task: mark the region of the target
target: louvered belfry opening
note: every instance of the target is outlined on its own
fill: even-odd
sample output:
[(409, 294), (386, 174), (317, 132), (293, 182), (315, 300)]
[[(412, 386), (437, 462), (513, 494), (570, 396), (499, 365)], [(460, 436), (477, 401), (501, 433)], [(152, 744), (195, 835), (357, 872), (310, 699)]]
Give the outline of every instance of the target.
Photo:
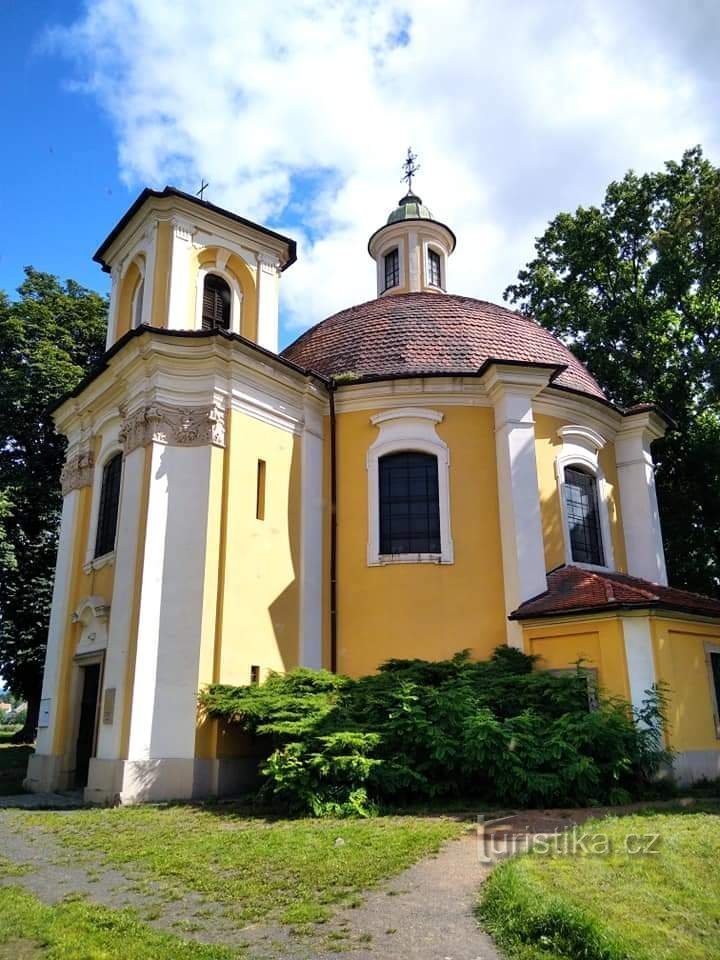
[(231, 302), (231, 291), (227, 282), (221, 277), (215, 274), (209, 274), (205, 277), (203, 291), (202, 330), (221, 329), (229, 330), (230, 326)]

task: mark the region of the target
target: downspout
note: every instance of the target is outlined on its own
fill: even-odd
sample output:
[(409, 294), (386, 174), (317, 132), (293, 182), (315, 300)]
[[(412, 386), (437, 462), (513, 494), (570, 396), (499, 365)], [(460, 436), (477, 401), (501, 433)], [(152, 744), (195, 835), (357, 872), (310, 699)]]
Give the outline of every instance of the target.
[(331, 377), (329, 384), (330, 436), (330, 494), (331, 506), (330, 529), (330, 668), (333, 673), (337, 673), (337, 478), (336, 455), (336, 420), (335, 401), (336, 381)]

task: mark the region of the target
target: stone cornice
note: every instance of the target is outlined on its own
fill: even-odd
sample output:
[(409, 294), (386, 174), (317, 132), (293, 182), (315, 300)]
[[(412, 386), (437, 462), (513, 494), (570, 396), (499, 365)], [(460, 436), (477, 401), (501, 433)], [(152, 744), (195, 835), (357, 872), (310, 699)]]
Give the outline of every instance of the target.
[(221, 447), (225, 447), (225, 410), (217, 404), (199, 407), (176, 407), (159, 403), (152, 403), (132, 412), (123, 419), (119, 434), (119, 439), (126, 455), (138, 448), (154, 442), (176, 446), (202, 446), (210, 444)]
[(84, 448), (71, 453), (66, 460), (61, 473), (61, 485), (62, 495), (66, 496), (71, 492), (86, 486), (91, 486), (93, 481), (94, 467), (94, 455), (90, 449)]

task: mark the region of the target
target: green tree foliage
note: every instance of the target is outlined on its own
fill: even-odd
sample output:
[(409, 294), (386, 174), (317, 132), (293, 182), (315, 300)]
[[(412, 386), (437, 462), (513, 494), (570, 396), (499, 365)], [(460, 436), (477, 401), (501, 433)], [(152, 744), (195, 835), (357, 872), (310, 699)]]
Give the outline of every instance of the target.
[(103, 356), (107, 300), (72, 281), (61, 283), (56, 277), (28, 268), (15, 302), (0, 291), (0, 675), (15, 693), (28, 699), (28, 722), (22, 736), (31, 738), (37, 715), (52, 588), (61, 497), (59, 479), (64, 456), (65, 441), (57, 435), (45, 408), (75, 386)]
[(536, 255), (504, 295), (560, 338), (590, 367), (611, 399), (623, 406), (645, 401), (654, 401), (673, 417), (678, 427), (655, 445), (658, 493), (671, 583), (710, 594), (720, 589), (720, 298), (720, 173), (697, 147), (685, 153), (680, 163), (668, 163), (663, 171), (639, 176), (630, 171), (621, 181), (609, 184), (602, 207), (579, 208), (573, 213), (560, 213), (536, 242)]
[(236, 724), (266, 741), (268, 756), (261, 769), (264, 780), (260, 796), (312, 815), (368, 814), (380, 803), (399, 803), (457, 796), (475, 796), (501, 803), (544, 805), (565, 803), (624, 802), (638, 794), (666, 757), (661, 743), (662, 697), (651, 695), (638, 725), (628, 704), (601, 697), (598, 709), (589, 711), (587, 675), (558, 676), (532, 670), (533, 659), (507, 647), (498, 647), (490, 661), (473, 662), (465, 652), (447, 661), (389, 661), (375, 674), (357, 680), (298, 668), (286, 675), (272, 675), (263, 685), (246, 687), (211, 686), (201, 696), (201, 706), (211, 716)]

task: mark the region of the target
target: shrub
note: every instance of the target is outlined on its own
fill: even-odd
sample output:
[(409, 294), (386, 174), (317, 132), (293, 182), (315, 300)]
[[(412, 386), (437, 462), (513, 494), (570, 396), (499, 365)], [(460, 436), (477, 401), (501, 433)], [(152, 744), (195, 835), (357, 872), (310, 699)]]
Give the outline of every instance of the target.
[(467, 651), (443, 662), (389, 660), (376, 674), (354, 680), (326, 672), (298, 669), (286, 675), (273, 674), (263, 685), (236, 688), (214, 685), (201, 694), (201, 705), (210, 716), (241, 724), (244, 730), (266, 739), (269, 755), (262, 767), (261, 796), (295, 810), (321, 814), (368, 814), (379, 804), (397, 804), (460, 795), (516, 805), (621, 803), (638, 794), (666, 758), (659, 732), (664, 704), (660, 692), (652, 692), (639, 719), (625, 701), (601, 697), (597, 709), (589, 711), (587, 680), (579, 667), (576, 675), (557, 676), (533, 670), (533, 658), (501, 646), (489, 661), (473, 662)]

